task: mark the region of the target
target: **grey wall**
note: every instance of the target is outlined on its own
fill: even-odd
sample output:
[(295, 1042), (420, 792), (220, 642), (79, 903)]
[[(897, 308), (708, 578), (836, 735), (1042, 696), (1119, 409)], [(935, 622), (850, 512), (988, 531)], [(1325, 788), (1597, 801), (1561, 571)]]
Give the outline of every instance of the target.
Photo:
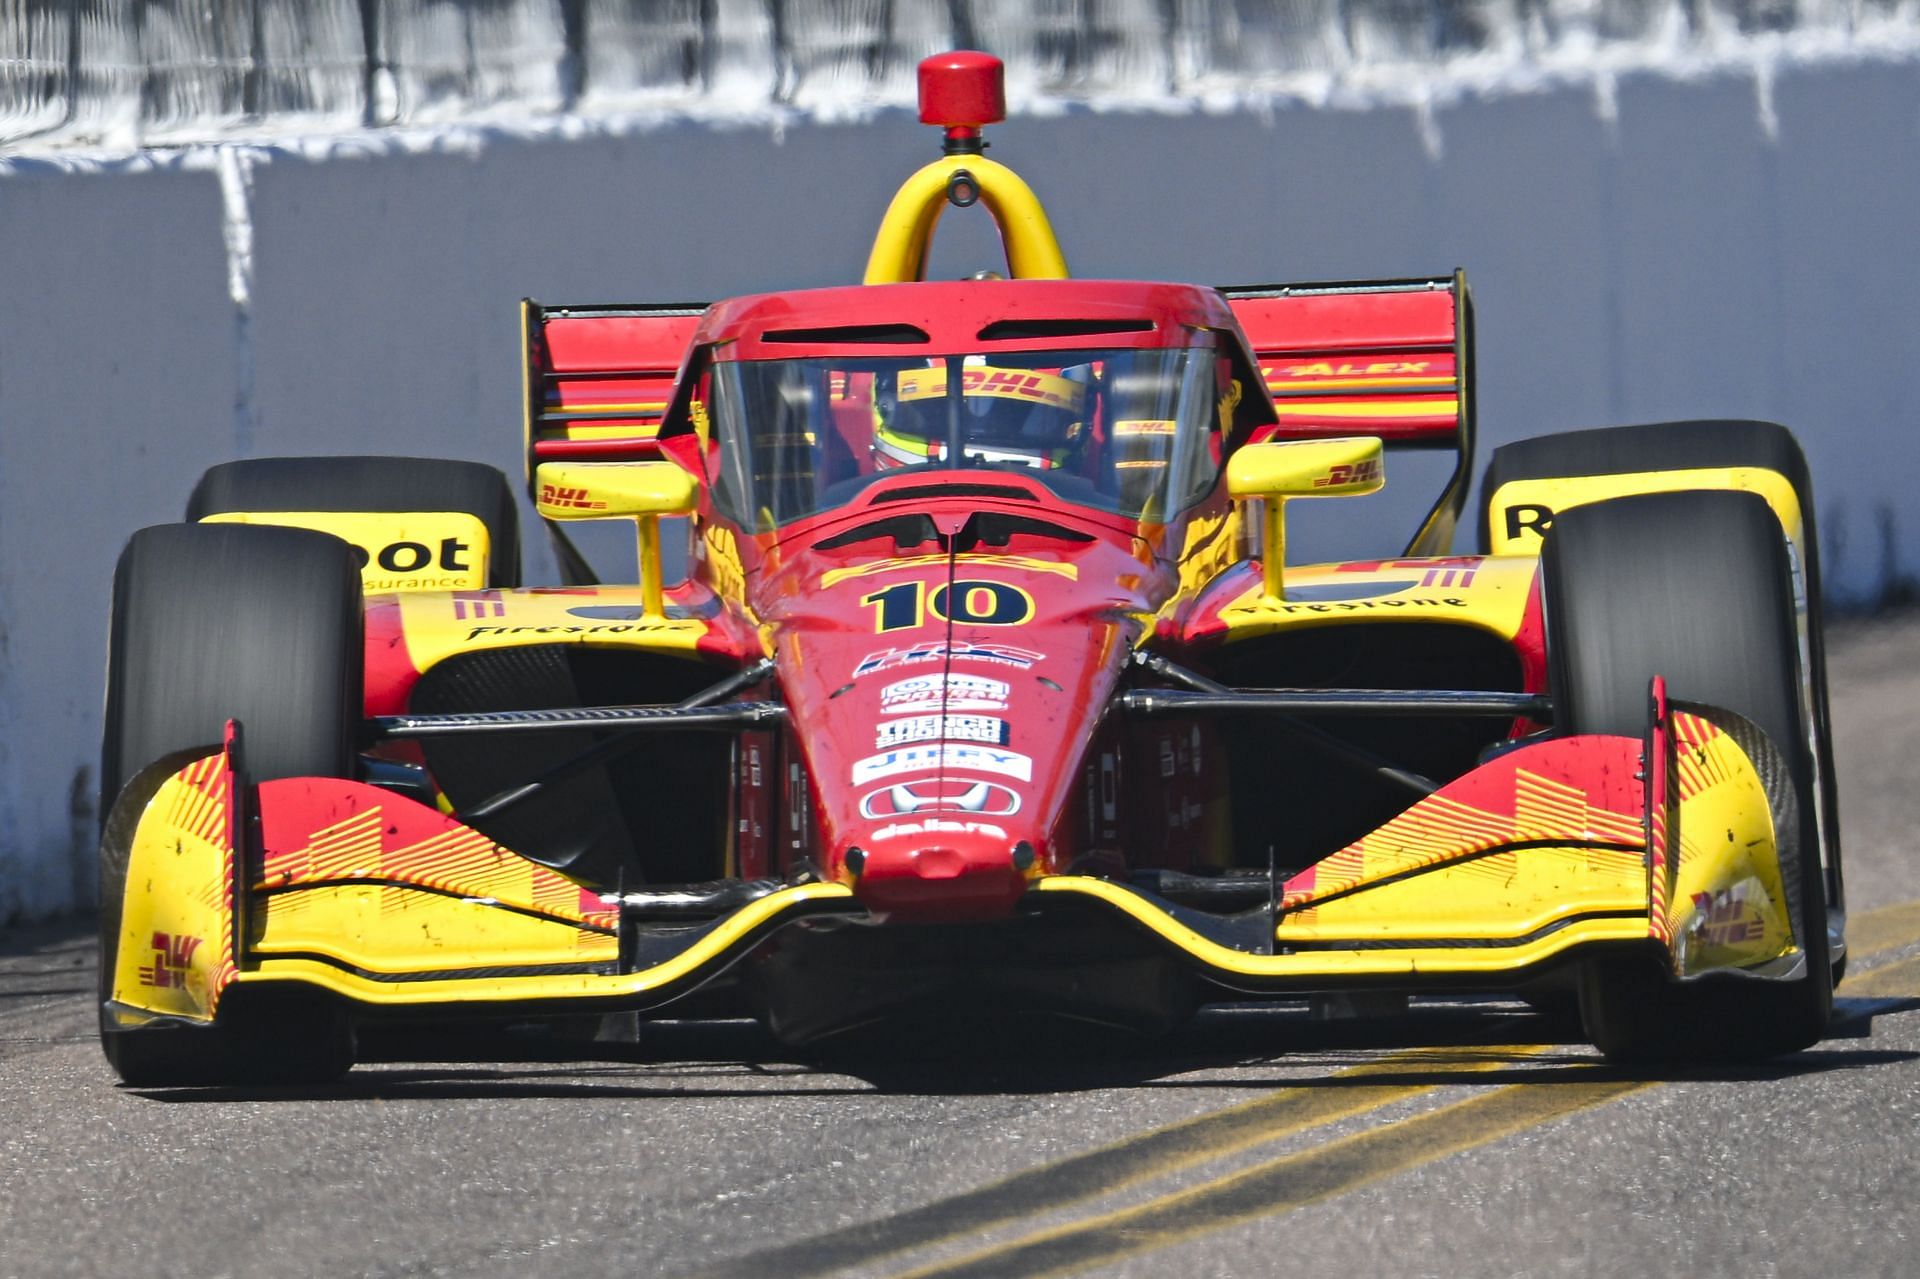
[[(518, 472), (516, 301), (678, 300), (857, 279), (879, 214), (899, 177), (934, 154), (932, 134), (897, 112), (869, 122), (721, 126), (683, 122), (558, 140), (477, 134), (420, 152), (381, 140), (319, 156), (265, 150), (252, 163), (250, 304), (232, 301), (221, 182), (206, 154), (155, 155), (81, 174), (50, 161), (0, 165), (0, 921), (90, 900), (92, 808), (109, 584), (115, 555), (131, 529), (175, 518), (201, 469), (239, 454), (380, 451), (475, 457)], [(999, 128), (992, 155), (1021, 169), (1046, 200), (1076, 273), (1236, 282), (1469, 272), (1479, 305), (1482, 421), (1488, 444), (1560, 428), (1697, 415), (1772, 416), (1796, 426), (1813, 460), (1831, 582), (1856, 599), (1882, 591), (1881, 512), (1906, 563), (1920, 564), (1920, 526), (1905, 501), (1917, 468), (1920, 263), (1905, 225), (1920, 199), (1920, 62), (1783, 71), (1771, 85), (1771, 133), (1752, 78), (1621, 80), (1606, 110), (1590, 86), (1464, 101), (1432, 111), (1318, 111), (1296, 106), (1210, 116), (1084, 111)], [(1406, 522), (1342, 503), (1343, 517), (1307, 531), (1309, 554), (1395, 545)], [(936, 245), (936, 268), (950, 275), (985, 264), (992, 242), (977, 222), (959, 222)]]

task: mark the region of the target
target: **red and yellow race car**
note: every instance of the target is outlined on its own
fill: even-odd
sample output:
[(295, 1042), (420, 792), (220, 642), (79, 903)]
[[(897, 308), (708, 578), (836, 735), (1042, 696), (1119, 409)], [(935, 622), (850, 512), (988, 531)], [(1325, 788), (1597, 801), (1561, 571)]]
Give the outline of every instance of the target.
[[(1177, 1025), (1199, 1002), (1267, 997), (1496, 991), (1577, 1000), (1589, 1038), (1615, 1060), (1757, 1056), (1802, 1048), (1822, 1036), (1845, 946), (1811, 495), (1801, 451), (1783, 428), (1741, 420), (1680, 422), (1553, 435), (1497, 449), (1485, 478), (1478, 553), (1449, 553), (1473, 474), (1472, 306), (1462, 278), (1237, 288), (1072, 279), (1042, 207), (1019, 176), (982, 155), (981, 129), (1004, 115), (998, 63), (963, 52), (922, 65), (922, 121), (942, 128), (942, 157), (907, 179), (886, 213), (862, 284), (681, 307), (523, 305), (528, 480), (566, 581), (523, 589), (513, 491), (491, 467), (407, 458), (249, 459), (210, 470), (181, 522), (135, 533), (116, 571), (103, 767), (102, 1042), (128, 1083), (330, 1078), (353, 1064), (356, 1031), (383, 1021), (576, 1019), (657, 1009), (698, 990), (802, 1043), (926, 1007), (1034, 1010), (1147, 1029)], [(1287, 564), (1288, 501), (1372, 494), (1400, 449), (1452, 450), (1452, 474), (1408, 540), (1363, 563)], [(940, 213), (979, 202), (1002, 231), (1007, 270), (951, 282), (922, 278)], [(602, 584), (564, 531), (568, 521), (612, 519), (636, 526), (637, 584)], [(663, 552), (663, 520), (686, 533), (685, 574)]]

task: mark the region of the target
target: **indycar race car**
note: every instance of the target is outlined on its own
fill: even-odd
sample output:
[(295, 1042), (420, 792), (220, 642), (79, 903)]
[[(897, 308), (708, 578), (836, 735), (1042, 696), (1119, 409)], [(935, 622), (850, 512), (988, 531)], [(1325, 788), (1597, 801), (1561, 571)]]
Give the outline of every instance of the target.
[[(377, 1023), (583, 1021), (670, 1006), (751, 1011), (790, 1043), (817, 1042), (918, 1010), (1011, 1010), (1164, 1031), (1210, 1000), (1488, 992), (1577, 1003), (1587, 1036), (1613, 1060), (1751, 1057), (1801, 1049), (1823, 1035), (1845, 946), (1812, 497), (1801, 450), (1778, 425), (1696, 420), (1549, 435), (1496, 449), (1484, 480), (1477, 553), (1449, 553), (1473, 474), (1472, 304), (1462, 277), (1238, 288), (1072, 279), (1042, 206), (1019, 176), (982, 155), (981, 129), (1005, 116), (998, 62), (960, 52), (921, 65), (921, 120), (942, 129), (943, 155), (899, 188), (859, 285), (736, 298), (706, 306), (522, 304), (528, 481), (565, 581), (521, 588), (515, 494), (497, 470), (469, 463), (353, 456), (238, 460), (208, 471), (181, 522), (136, 532), (116, 569), (103, 761), (102, 1040), (129, 1084), (331, 1078), (353, 1064), (357, 1032)], [(1286, 563), (1287, 502), (1378, 491), (1387, 451), (1450, 449), (1453, 470), (1413, 535), (1366, 562)], [(927, 249), (944, 208), (979, 203), (1002, 232), (1006, 273), (928, 282)], [(601, 584), (563, 526), (616, 518), (637, 526), (638, 583)]]

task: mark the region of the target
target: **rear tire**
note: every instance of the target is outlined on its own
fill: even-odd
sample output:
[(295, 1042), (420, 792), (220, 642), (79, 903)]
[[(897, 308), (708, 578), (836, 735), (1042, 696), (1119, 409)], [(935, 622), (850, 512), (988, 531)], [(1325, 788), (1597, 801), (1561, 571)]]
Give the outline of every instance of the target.
[(239, 460), (215, 466), (204, 474), (189, 500), (186, 519), (196, 522), (215, 514), (237, 512), (314, 511), (369, 512), (455, 511), (469, 513), (486, 525), (490, 547), (486, 587), (513, 588), (521, 583), (518, 506), (504, 475), (494, 467), (466, 461), (378, 456), (334, 457), (280, 457)]
[[(363, 707), (360, 573), (349, 545), (327, 534), (274, 526), (181, 524), (137, 531), (122, 554), (115, 575), (102, 764), (102, 813), (108, 813), (123, 784), (148, 765), (180, 750), (219, 744), (229, 718), (242, 724), (241, 761), (251, 782), (298, 776), (351, 777)], [(214, 1027), (120, 1027), (102, 1010), (102, 1043), (110, 1063), (128, 1084), (315, 1082), (334, 1077), (352, 1065), (351, 1027), (335, 1002), (301, 992), (259, 1001), (232, 991)], [(125, 886), (109, 877), (102, 887), (102, 983), (109, 982)]]
[(1590, 1039), (1612, 1060), (1627, 1062), (1753, 1058), (1801, 1049), (1819, 1040), (1830, 1017), (1833, 979), (1827, 943), (1825, 898), (1813, 818), (1814, 770), (1800, 699), (1799, 658), (1789, 557), (1779, 521), (1759, 496), (1734, 491), (1692, 491), (1623, 497), (1560, 513), (1543, 548), (1542, 580), (1556, 724), (1570, 733), (1644, 734), (1649, 681), (1663, 675), (1673, 697), (1735, 711), (1762, 729), (1784, 761), (1792, 792), (1782, 844), (1797, 860), (1781, 869), (1800, 899), (1795, 936), (1807, 954), (1807, 975), (1790, 983), (1726, 977), (1678, 985), (1656, 963), (1625, 961), (1590, 964), (1581, 982), (1581, 1014)]

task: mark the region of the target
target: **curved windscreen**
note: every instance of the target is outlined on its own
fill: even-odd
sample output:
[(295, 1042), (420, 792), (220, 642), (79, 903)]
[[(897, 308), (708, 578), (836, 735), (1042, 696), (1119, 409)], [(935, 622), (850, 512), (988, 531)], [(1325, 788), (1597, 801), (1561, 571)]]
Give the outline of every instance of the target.
[(1018, 471), (1035, 477), (1065, 500), (1132, 517), (1165, 519), (1208, 492), (1218, 472), (1218, 355), (1210, 347), (1012, 351), (927, 357), (847, 356), (714, 363), (695, 414), (706, 413), (717, 452), (709, 454), (715, 503), (742, 526), (764, 531), (842, 504), (882, 476), (905, 471)]

